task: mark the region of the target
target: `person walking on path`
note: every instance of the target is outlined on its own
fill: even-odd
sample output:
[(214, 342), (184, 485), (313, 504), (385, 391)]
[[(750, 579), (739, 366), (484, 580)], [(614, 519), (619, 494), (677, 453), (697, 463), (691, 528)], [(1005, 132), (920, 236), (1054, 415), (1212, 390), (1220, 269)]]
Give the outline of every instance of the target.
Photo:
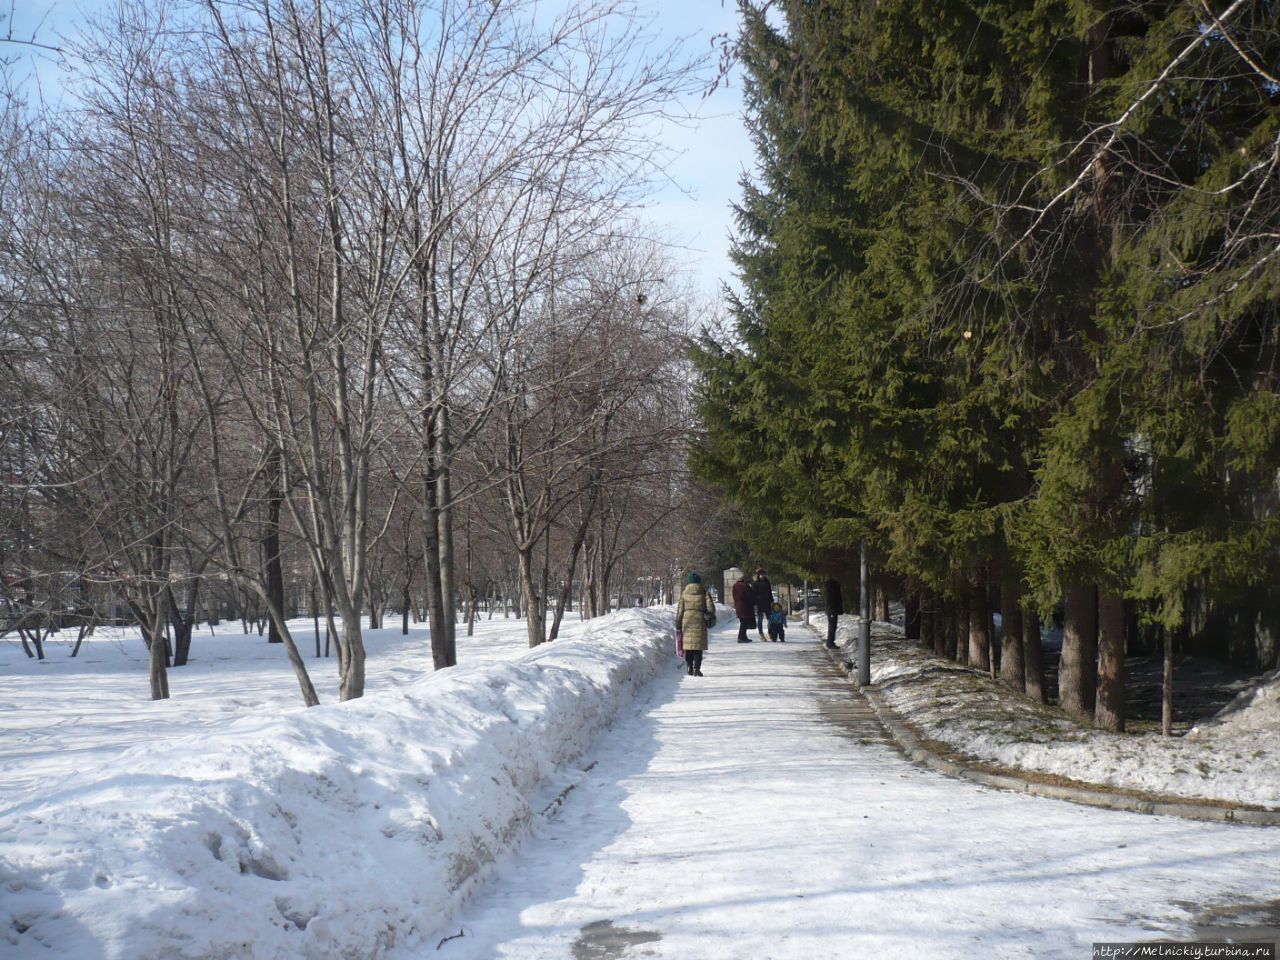
[(763, 567), (759, 567), (756, 571), (755, 581), (753, 587), (755, 598), (756, 622), (756, 628), (761, 640), (765, 640), (765, 625), (773, 603), (772, 587)]
[(772, 610), (768, 615), (769, 636), (770, 642), (785, 642), (785, 628), (787, 615), (780, 603), (776, 602), (772, 606)]
[(708, 644), (708, 626), (715, 621), (715, 603), (703, 586), (698, 573), (690, 573), (677, 605), (675, 616), (675, 625), (682, 633), (688, 675), (702, 677), (701, 668), (703, 654)]
[(744, 643), (752, 642), (747, 632), (755, 621), (755, 593), (744, 572), (739, 578), (732, 588), (732, 597), (735, 613), (739, 621), (738, 643)]
[(825, 603), (825, 611), (828, 620), (826, 646), (832, 648), (836, 646), (835, 638), (838, 617), (844, 613), (841, 588), (840, 584), (833, 576), (826, 580), (824, 585)]

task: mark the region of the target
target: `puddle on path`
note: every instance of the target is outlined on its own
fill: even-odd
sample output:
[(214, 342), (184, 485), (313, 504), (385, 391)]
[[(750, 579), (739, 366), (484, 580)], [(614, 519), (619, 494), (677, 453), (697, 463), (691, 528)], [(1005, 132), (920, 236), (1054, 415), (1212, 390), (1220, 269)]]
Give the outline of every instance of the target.
[(1196, 918), (1193, 929), (1196, 939), (1208, 941), (1266, 941), (1274, 943), (1280, 941), (1280, 900), (1219, 907), (1200, 913)]
[(817, 701), (818, 714), (823, 721), (835, 727), (840, 734), (853, 738), (862, 744), (877, 744), (887, 742), (885, 733), (874, 713), (864, 700), (855, 700), (846, 692), (844, 696), (830, 699), (824, 698)]
[[(1206, 908), (1201, 904), (1183, 901), (1174, 901), (1175, 905), (1182, 908), (1193, 918), (1189, 921), (1169, 920), (1154, 923), (1135, 916), (1128, 917), (1158, 935), (1159, 939), (1139, 942), (1178, 943), (1194, 942), (1233, 943), (1259, 942), (1280, 944), (1280, 900), (1274, 900)], [(1190, 933), (1184, 934), (1175, 931), (1188, 928)]]
[[(581, 928), (578, 936), (572, 944), (572, 955), (575, 960), (619, 960), (633, 947), (661, 940), (661, 935), (656, 932), (615, 926), (611, 920), (592, 922)], [(640, 951), (639, 955), (648, 954), (652, 951)]]
[(888, 742), (888, 737), (869, 703), (831, 663), (820, 651), (811, 663), (815, 670), (822, 678), (818, 687), (816, 704), (820, 718), (828, 724), (835, 727), (841, 734), (852, 738), (863, 744), (876, 744)]

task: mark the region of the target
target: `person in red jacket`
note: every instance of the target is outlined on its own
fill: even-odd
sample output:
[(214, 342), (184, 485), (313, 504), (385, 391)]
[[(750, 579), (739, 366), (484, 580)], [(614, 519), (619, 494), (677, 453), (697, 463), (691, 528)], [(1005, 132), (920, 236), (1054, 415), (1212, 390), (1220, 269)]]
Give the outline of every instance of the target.
[(739, 630), (738, 643), (748, 643), (752, 641), (748, 634), (749, 628), (755, 624), (755, 593), (744, 572), (732, 588), (732, 596), (735, 613), (739, 620)]

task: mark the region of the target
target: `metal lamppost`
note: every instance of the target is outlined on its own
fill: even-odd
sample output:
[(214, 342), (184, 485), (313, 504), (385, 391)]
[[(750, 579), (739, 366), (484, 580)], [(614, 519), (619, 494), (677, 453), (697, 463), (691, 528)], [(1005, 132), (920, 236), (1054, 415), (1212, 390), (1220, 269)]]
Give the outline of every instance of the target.
[(860, 546), (860, 618), (858, 642), (858, 686), (866, 686), (871, 683), (870, 670), (870, 634), (869, 571), (866, 546), (864, 541)]

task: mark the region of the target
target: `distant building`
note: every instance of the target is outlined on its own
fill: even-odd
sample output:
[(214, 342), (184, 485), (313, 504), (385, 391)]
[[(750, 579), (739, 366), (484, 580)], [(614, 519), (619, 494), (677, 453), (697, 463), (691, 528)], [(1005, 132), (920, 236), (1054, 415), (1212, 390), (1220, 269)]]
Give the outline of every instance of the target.
[(732, 597), (732, 587), (743, 575), (743, 571), (741, 568), (734, 566), (723, 571), (723, 578), (722, 591), (720, 595), (723, 599)]

